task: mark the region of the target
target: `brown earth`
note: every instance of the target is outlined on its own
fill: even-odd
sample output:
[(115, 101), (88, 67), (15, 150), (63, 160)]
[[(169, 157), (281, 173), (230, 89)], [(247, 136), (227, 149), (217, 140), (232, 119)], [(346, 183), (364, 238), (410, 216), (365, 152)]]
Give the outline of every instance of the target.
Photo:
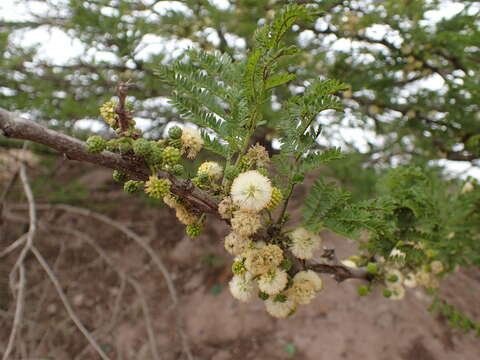
[[(231, 258), (223, 249), (221, 238), (227, 231), (224, 225), (210, 219), (203, 235), (193, 241), (187, 237), (169, 209), (149, 206), (146, 201), (125, 194), (111, 182), (109, 171), (63, 164), (57, 175), (76, 174), (80, 183), (88, 187), (93, 199), (81, 204), (121, 222), (146, 239), (167, 266), (179, 295), (178, 313), (174, 310), (164, 278), (147, 253), (118, 230), (90, 218), (61, 211), (40, 211), (41, 226), (34, 241), (57, 275), (70, 302), (87, 329), (92, 332), (111, 359), (152, 359), (140, 299), (132, 287), (122, 282), (117, 273), (99, 257), (92, 247), (67, 231), (74, 229), (90, 235), (119, 268), (135, 279), (142, 288), (148, 305), (161, 359), (186, 359), (186, 342), (195, 359), (216, 360), (331, 359), (480, 360), (480, 340), (473, 335), (450, 329), (445, 320), (426, 311), (432, 300), (420, 290), (409, 290), (404, 301), (388, 301), (377, 291), (364, 298), (357, 294), (358, 281), (349, 281), (339, 284), (324, 275), (325, 289), (310, 305), (302, 306), (295, 315), (285, 320), (272, 319), (265, 311), (260, 300), (245, 305), (233, 299), (228, 290)], [(28, 284), (25, 319), (13, 359), (95, 359), (100, 358), (89, 348), (85, 339), (68, 317), (53, 287), (33, 257), (29, 256), (26, 263)], [(480, 272), (478, 268), (455, 273), (443, 282), (443, 296), (476, 319), (480, 319)], [(1, 233), (0, 251), (26, 230), (26, 211), (9, 209)], [(0, 314), (0, 354), (4, 349), (11, 326), (14, 303), (10, 300)], [(354, 253), (355, 244), (328, 233), (323, 233), (326, 245), (335, 247), (340, 259)], [(3, 278), (18, 256), (16, 251), (0, 263)], [(296, 199), (303, 195), (301, 188)], [(17, 198), (12, 195), (11, 205)]]

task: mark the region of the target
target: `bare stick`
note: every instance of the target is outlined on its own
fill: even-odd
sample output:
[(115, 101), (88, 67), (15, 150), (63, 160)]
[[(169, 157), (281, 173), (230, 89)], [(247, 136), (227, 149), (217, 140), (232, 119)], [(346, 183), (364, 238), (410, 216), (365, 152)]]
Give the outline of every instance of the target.
[[(117, 274), (120, 278), (124, 279), (133, 287), (140, 299), (141, 304), (144, 316), (146, 329), (148, 334), (152, 355), (155, 360), (160, 359), (157, 348), (156, 338), (154, 332), (149, 309), (143, 289), (137, 281), (116, 266), (115, 263), (95, 241), (89, 235), (73, 230), (66, 231), (73, 234), (93, 247), (100, 256)], [(67, 229), (60, 229), (63, 231)]]
[(41, 254), (34, 245), (31, 250), (44, 270), (47, 274), (52, 282), (68, 314), (78, 328), (87, 339), (103, 360), (110, 360), (110, 359), (101, 348), (82, 323), (71, 306), (57, 278)]
[(13, 279), (16, 269), (19, 268), (19, 279), (15, 315), (13, 324), (6, 350), (3, 357), (3, 360), (7, 360), (12, 350), (15, 337), (17, 332), (20, 327), (23, 314), (24, 298), (24, 292), (26, 283), (25, 270), (23, 262), (32, 245), (36, 230), (36, 214), (34, 198), (28, 180), (26, 173), (26, 167), (24, 163), (20, 163), (20, 177), (26, 197), (27, 197), (29, 214), (29, 229), (27, 234), (26, 243), (15, 264), (10, 274), (10, 285), (13, 289)]

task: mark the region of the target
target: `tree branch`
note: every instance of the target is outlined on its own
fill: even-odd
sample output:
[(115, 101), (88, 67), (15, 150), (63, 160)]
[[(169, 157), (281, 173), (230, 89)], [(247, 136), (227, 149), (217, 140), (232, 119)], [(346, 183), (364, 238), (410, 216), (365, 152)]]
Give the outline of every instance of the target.
[[(88, 152), (83, 142), (74, 138), (46, 128), (32, 121), (26, 119), (0, 108), (0, 132), (7, 137), (18, 139), (29, 140), (46, 146), (56, 150), (63, 154), (67, 159), (92, 163), (105, 167), (127, 173), (135, 179), (142, 180), (147, 180), (151, 172), (143, 160), (137, 157), (129, 155), (121, 155), (107, 151), (96, 154)], [(184, 199), (195, 208), (202, 212), (212, 214), (218, 216), (218, 201), (205, 192), (194, 186), (190, 181), (174, 177), (164, 172), (160, 172), (160, 175), (168, 178), (172, 182), (171, 191)]]

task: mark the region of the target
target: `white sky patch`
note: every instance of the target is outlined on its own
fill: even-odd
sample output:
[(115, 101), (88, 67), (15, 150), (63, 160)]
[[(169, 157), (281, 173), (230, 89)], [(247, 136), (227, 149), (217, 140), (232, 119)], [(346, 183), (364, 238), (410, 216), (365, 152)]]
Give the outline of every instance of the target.
[[(88, 58), (96, 61), (119, 62), (118, 58), (113, 52), (90, 50), (86, 52), (83, 44), (62, 31), (44, 26), (33, 30), (21, 30), (12, 35), (15, 43), (25, 46), (38, 46), (39, 52), (39, 60), (59, 65), (67, 63), (72, 59), (83, 55)], [(136, 51), (135, 58), (145, 60), (152, 55), (160, 53), (166, 54), (166, 61), (179, 56), (186, 49), (195, 46), (193, 42), (185, 39), (167, 41), (161, 37), (149, 34), (144, 36)], [(338, 134), (328, 141), (330, 146), (340, 146), (342, 141), (352, 142), (361, 151), (368, 151), (368, 142), (379, 144), (382, 139), (372, 131), (358, 128), (348, 116), (345, 121), (336, 129), (329, 128), (329, 132)], [(30, 12), (37, 14), (45, 13), (50, 7), (42, 1), (0, 0), (0, 20), (22, 21), (31, 19)], [(425, 14), (426, 19), (424, 24), (434, 26), (439, 20), (451, 18), (464, 9), (464, 5), (458, 2), (443, 1), (440, 10), (430, 11)], [(423, 80), (411, 84), (402, 95), (408, 96), (408, 93), (414, 93), (422, 88), (430, 89), (434, 91), (445, 91), (444, 80), (438, 75), (434, 74)], [(438, 164), (445, 166), (447, 170), (465, 177), (470, 175), (480, 179), (480, 169), (466, 162), (438, 160)], [(388, 26), (376, 24), (366, 29), (366, 34), (371, 37), (377, 39), (385, 38), (397, 46), (401, 45), (403, 39)], [(358, 60), (358, 50), (366, 44), (346, 39), (338, 39), (333, 35), (328, 35), (323, 38), (330, 44), (332, 50), (351, 51)], [(180, 1), (161, 1), (156, 4), (154, 8), (161, 15), (166, 14), (170, 11), (175, 11), (192, 14), (191, 10)], [(84, 119), (76, 122), (75, 127), (94, 131), (105, 130), (105, 125), (102, 121), (91, 119)], [(235, 45), (239, 50), (244, 50), (246, 46), (245, 40), (233, 34), (224, 34), (229, 46)], [(218, 45), (219, 41), (218, 35), (214, 29), (206, 28), (203, 32), (209, 42)], [(210, 4), (221, 10), (226, 10), (231, 7), (229, 0), (209, 0)], [(137, 126), (145, 130), (149, 128), (152, 123), (150, 119), (136, 118)], [(299, 42), (305, 46), (312, 40), (312, 34), (305, 32), (301, 34)], [(329, 24), (326, 18), (320, 18), (315, 25), (320, 30), (326, 29)], [(104, 7), (101, 12), (106, 15), (113, 14), (113, 8)], [(375, 60), (370, 56), (363, 56), (362, 61), (367, 63)], [(472, 6), (473, 12), (480, 10), (480, 6)], [(387, 51), (380, 45), (376, 50)], [(274, 140), (274, 147), (278, 145), (278, 141)], [(175, 124), (167, 125), (167, 129)], [(159, 99), (162, 103), (167, 100)], [(149, 14), (153, 17), (158, 15)]]

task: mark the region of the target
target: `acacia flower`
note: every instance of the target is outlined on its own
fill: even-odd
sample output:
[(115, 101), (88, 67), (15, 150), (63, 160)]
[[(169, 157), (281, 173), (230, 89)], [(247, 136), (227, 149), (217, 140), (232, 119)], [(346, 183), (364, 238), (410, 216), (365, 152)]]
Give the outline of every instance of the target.
[(292, 314), (296, 311), (296, 303), (287, 297), (287, 298), (284, 302), (278, 301), (273, 300), (275, 299), (270, 298), (265, 301), (266, 311), (272, 316), (278, 318), (285, 318)]
[(283, 290), (287, 284), (288, 278), (286, 271), (280, 268), (276, 268), (265, 273), (260, 276), (258, 280), (258, 285), (260, 290), (265, 293), (269, 295), (273, 295), (277, 294)]
[(276, 245), (266, 245), (266, 246), (258, 250), (253, 249), (248, 251), (246, 255), (245, 265), (248, 271), (254, 275), (258, 275), (263, 274), (271, 270), (276, 268), (282, 262), (283, 258), (283, 252), (281, 248)]
[(182, 130), (181, 140), (182, 142), (182, 154), (184, 154), (191, 159), (195, 158), (198, 153), (202, 147), (204, 142), (198, 130), (190, 127), (187, 127)]
[(308, 304), (314, 299), (316, 292), (322, 289), (321, 279), (314, 278), (313, 274), (304, 274), (307, 273), (303, 271), (296, 274), (293, 279), (293, 283), (292, 287), (288, 290), (288, 294), (290, 298), (294, 301), (299, 304)]
[(297, 273), (294, 277), (294, 280), (300, 281), (298, 280), (304, 280), (312, 283), (316, 292), (320, 292), (323, 288), (323, 282), (321, 278), (319, 277), (317, 273), (312, 270), (309, 270), (305, 271), (301, 271)]
[(389, 269), (385, 275), (385, 280), (388, 287), (399, 285), (401, 285), (403, 281), (403, 275), (400, 271), (395, 269), (391, 269), (390, 271)]
[(242, 173), (234, 179), (231, 189), (231, 195), (234, 202), (236, 204), (243, 210), (258, 211), (262, 210), (271, 201), (272, 189), (271, 181), (266, 177), (262, 175), (257, 171), (252, 170)]
[(198, 169), (197, 174), (200, 175), (207, 175), (210, 179), (214, 180), (218, 180), (221, 178), (223, 171), (222, 167), (216, 162), (212, 161), (209, 161), (202, 163)]
[(388, 287), (391, 291), (391, 294), (389, 298), (389, 299), (394, 300), (399, 300), (403, 299), (405, 295), (405, 291), (404, 287), (400, 284), (396, 284)]
[(406, 275), (404, 280), (403, 282), (404, 286), (408, 287), (409, 288), (415, 288), (417, 285), (417, 280), (415, 274), (411, 273), (410, 273)]
[(234, 275), (229, 283), (229, 288), (231, 293), (233, 297), (243, 302), (247, 302), (255, 296), (257, 292), (257, 287), (251, 276), (252, 275), (247, 272), (240, 275)]
[(246, 237), (240, 235), (235, 232), (231, 232), (230, 234), (225, 237), (224, 246), (227, 251), (228, 252), (233, 255), (239, 255), (247, 250), (251, 242), (251, 240)]
[(313, 252), (320, 247), (322, 238), (318, 235), (303, 228), (298, 228), (289, 234), (291, 240), (290, 249), (293, 254), (298, 258), (303, 259), (309, 259), (313, 257)]
[(242, 210), (233, 212), (233, 217), (231, 220), (231, 225), (233, 230), (239, 234), (247, 237), (254, 234), (261, 226), (260, 216), (258, 213), (250, 211), (240, 211)]
[(269, 165), (270, 163), (270, 158), (268, 153), (266, 149), (261, 145), (257, 143), (257, 144), (251, 147), (248, 151), (246, 155), (247, 158), (253, 162), (254, 162), (257, 167), (263, 168)]

